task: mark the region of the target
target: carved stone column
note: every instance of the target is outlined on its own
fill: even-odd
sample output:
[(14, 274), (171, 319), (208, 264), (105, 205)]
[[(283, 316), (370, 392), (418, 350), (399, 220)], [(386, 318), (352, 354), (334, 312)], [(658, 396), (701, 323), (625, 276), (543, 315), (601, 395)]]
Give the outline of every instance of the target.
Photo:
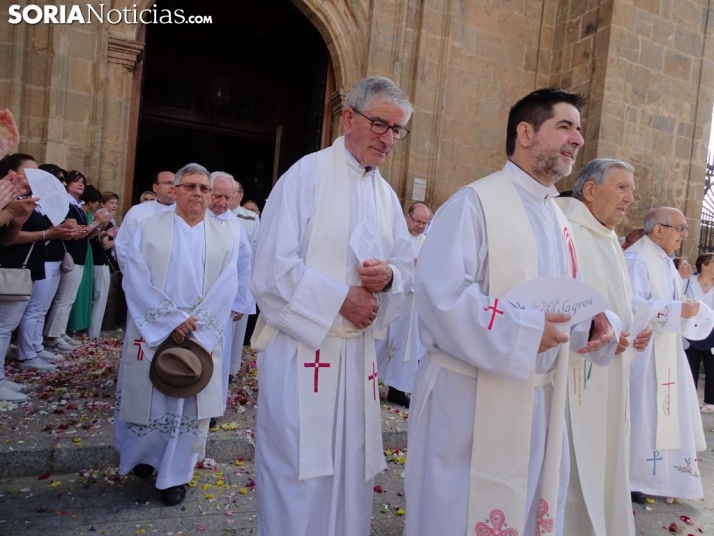
[[(99, 155), (97, 179), (101, 190), (110, 190), (121, 195), (123, 207), (129, 205), (133, 179), (133, 170), (136, 141), (136, 126), (138, 122), (138, 114), (134, 108), (138, 103), (140, 85), (135, 83), (135, 78), (141, 76), (140, 69), (143, 59), (144, 44), (128, 38), (108, 35), (106, 50), (106, 68), (103, 91), (103, 112), (98, 135), (92, 139), (99, 144), (95, 148), (95, 154)], [(131, 175), (127, 174), (127, 168), (131, 168)]]

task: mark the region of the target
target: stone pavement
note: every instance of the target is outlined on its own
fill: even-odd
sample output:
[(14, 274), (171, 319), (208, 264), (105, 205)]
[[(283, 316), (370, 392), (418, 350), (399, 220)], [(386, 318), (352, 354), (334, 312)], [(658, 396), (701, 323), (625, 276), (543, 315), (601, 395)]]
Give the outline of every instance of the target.
[[(36, 391), (31, 401), (15, 408), (0, 409), (0, 536), (20, 534), (49, 536), (80, 535), (226, 535), (255, 533), (257, 509), (252, 478), (253, 438), (255, 411), (250, 394), (251, 360), (247, 358), (244, 376), (232, 388), (237, 403), (230, 403), (228, 413), (210, 433), (207, 455), (213, 460), (195, 471), (195, 481), (182, 506), (163, 507), (152, 482), (144, 482), (132, 476), (120, 477), (116, 474), (118, 458), (112, 447), (111, 400), (101, 394), (109, 390), (112, 367), (90, 354), (102, 354), (102, 360), (111, 361), (109, 339), (96, 353), (90, 347), (85, 356), (75, 355), (61, 366), (66, 376), (45, 377), (46, 389)], [(714, 414), (703, 416), (709, 449), (701, 455), (699, 464), (705, 488), (706, 500), (667, 505), (661, 498), (649, 506), (634, 506), (639, 536), (667, 535), (670, 523), (676, 523), (682, 534), (714, 534)], [(382, 406), (383, 434), (389, 469), (377, 477), (372, 524), (372, 536), (400, 536), (403, 528), (403, 476), (406, 441), (407, 413), (388, 403)], [(85, 369), (102, 370), (89, 380), (101, 386), (94, 391), (87, 385), (72, 382)], [(687, 516), (695, 524), (687, 526), (679, 516)]]
[[(185, 502), (177, 507), (163, 507), (151, 481), (143, 482), (133, 476), (119, 478), (103, 457), (93, 458), (97, 450), (83, 446), (74, 449), (79, 460), (84, 450), (85, 471), (66, 473), (52, 473), (39, 480), (37, 475), (0, 478), (0, 535), (49, 535), (53, 536), (86, 535), (116, 536), (121, 535), (226, 535), (255, 533), (257, 508), (253, 485), (252, 451), (244, 461), (233, 457), (212, 467), (197, 468)], [(706, 494), (705, 501), (684, 501), (670, 505), (660, 499), (646, 508), (636, 504), (635, 509), (638, 536), (661, 536), (669, 533), (667, 529), (674, 521), (685, 535), (714, 534), (714, 427), (714, 415), (705, 415), (704, 419), (709, 449), (703, 453), (700, 463)], [(402, 510), (405, 506), (403, 491), (403, 452), (388, 451), (388, 470), (376, 478), (371, 536), (401, 536), (403, 524)], [(209, 455), (220, 456), (244, 452), (244, 446), (236, 439), (212, 439), (212, 446), (225, 441), (220, 450), (209, 448)], [(402, 441), (403, 420), (391, 420), (385, 435), (389, 442)], [(679, 516), (688, 516), (694, 524), (686, 525)], [(386, 419), (394, 416), (392, 411), (382, 409)], [(28, 454), (18, 451), (18, 456)]]

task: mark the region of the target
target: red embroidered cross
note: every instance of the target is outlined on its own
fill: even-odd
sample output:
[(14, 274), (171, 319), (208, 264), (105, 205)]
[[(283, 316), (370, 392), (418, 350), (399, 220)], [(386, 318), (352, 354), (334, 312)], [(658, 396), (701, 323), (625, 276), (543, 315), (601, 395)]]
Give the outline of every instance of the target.
[(143, 337), (139, 337), (141, 338), (135, 339), (133, 344), (138, 347), (137, 354), (137, 360), (141, 361), (144, 357), (144, 352), (141, 343), (144, 342), (144, 341)]
[(372, 362), (372, 374), (368, 376), (368, 378), (367, 379), (373, 382), (373, 395), (375, 401), (377, 397), (376, 385), (378, 374), (376, 369), (375, 368), (375, 364), (376, 363)]
[(569, 256), (571, 272), (571, 276), (574, 280), (577, 277), (578, 269), (577, 253), (574, 244), (567, 227), (566, 226), (563, 230), (564, 239), (566, 243), (567, 251)]
[(493, 509), (489, 515), (489, 520), (484, 523), (480, 521), (475, 525), (475, 532), (476, 536), (519, 536), (517, 530), (512, 528), (505, 528), (505, 516), (502, 510), (498, 509)]
[(319, 369), (322, 367), (331, 367), (330, 363), (319, 363), (320, 355), (320, 350), (318, 349), (315, 354), (315, 362), (311, 363), (305, 363), (303, 366), (306, 368), (314, 368), (314, 393), (318, 393)]
[(657, 318), (659, 318), (667, 316), (664, 312), (660, 312), (657, 314)]
[(671, 386), (675, 384), (676, 382), (671, 381), (671, 370), (669, 366), (668, 368), (668, 382), (663, 383), (660, 385), (668, 387), (667, 388), (666, 407), (666, 413), (668, 417), (670, 414), (670, 402), (671, 390)]
[(491, 310), (492, 312), (489, 324), (487, 328), (488, 330), (492, 330), (496, 314), (504, 315), (504, 311), (498, 309), (498, 301), (499, 301), (496, 297), (494, 300), (494, 305), (484, 308), (483, 308), (485, 312)]
[(541, 498), (539, 505), (539, 511), (537, 523), (537, 534), (552, 533), (554, 526), (554, 519), (550, 517), (548, 512), (549, 508), (547, 501)]

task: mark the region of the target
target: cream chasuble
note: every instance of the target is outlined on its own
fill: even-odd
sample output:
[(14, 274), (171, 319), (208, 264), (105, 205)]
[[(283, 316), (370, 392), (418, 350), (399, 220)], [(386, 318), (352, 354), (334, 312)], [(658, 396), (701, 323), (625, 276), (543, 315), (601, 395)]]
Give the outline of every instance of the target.
[[(441, 353), (429, 351), (429, 358), (440, 366), (477, 379), (475, 422), (470, 472), (467, 536), (489, 534), (490, 527), (501, 526), (515, 536), (523, 534), (525, 524), (526, 502), (534, 388), (554, 383), (545, 456), (538, 526), (551, 531), (556, 522), (555, 513), (558, 497), (562, 451), (563, 419), (567, 382), (568, 348), (567, 344), (560, 347), (554, 370), (544, 374), (531, 373), (529, 378), (524, 382), (474, 367)], [(469, 185), (478, 195), (484, 214), (488, 247), (489, 283), (485, 293), (495, 298), (490, 308), (493, 321), (500, 313), (498, 299), (519, 284), (538, 277), (538, 261), (535, 240), (530, 230), (531, 226), (516, 189), (506, 172), (494, 174)], [(563, 246), (568, 252), (567, 273), (575, 279), (577, 272), (577, 260), (567, 221), (561, 212), (555, 209), (562, 233)], [(518, 260), (514, 262), (513, 239), (518, 236)], [(509, 437), (508, 441), (492, 442), (491, 437)]]
[[(571, 457), (571, 474), (577, 471), (576, 476), (570, 479), (568, 497), (565, 512), (565, 534), (593, 534), (597, 536), (612, 534), (633, 535), (635, 530), (630, 498), (629, 481), (629, 376), (630, 364), (636, 353), (631, 346), (606, 367), (596, 367), (577, 353), (571, 352), (568, 379), (568, 390), (570, 437), (573, 453)], [(632, 290), (624, 256), (615, 232), (602, 225), (582, 202), (573, 198), (557, 198), (556, 202), (570, 222), (579, 262), (585, 282), (607, 298), (611, 310), (620, 317), (625, 331), (629, 330), (632, 317)]]
[[(206, 307), (204, 300), (218, 278), (228, 267), (233, 252), (232, 235), (229, 229), (211, 218), (204, 219), (205, 253), (203, 295), (193, 309), (179, 310), (170, 297), (163, 294), (172, 253), (173, 239), (166, 240), (174, 235), (174, 211), (164, 211), (146, 220), (142, 224), (141, 254), (149, 268), (150, 285), (164, 297), (161, 301), (141, 311), (135, 310), (134, 300), (128, 298), (132, 321), (128, 323), (126, 336), (133, 344), (126, 345), (122, 375), (122, 399), (120, 413), (120, 420), (144, 425), (148, 423), (151, 406), (152, 386), (149, 376), (149, 368), (155, 349), (167, 336), (157, 336), (155, 328), (159, 324), (167, 322), (175, 326), (190, 316), (194, 316), (207, 327), (208, 339), (197, 341), (213, 353), (214, 369), (210, 382), (197, 396), (199, 420), (222, 415), (221, 384), (221, 339), (226, 318), (219, 318), (213, 310)], [(169, 337), (172, 330), (167, 327), (158, 331), (168, 330)], [(197, 254), (187, 250), (186, 254)]]
[[(372, 327), (362, 330), (355, 327), (338, 314), (328, 334), (317, 349), (298, 342), (299, 391), (299, 480), (334, 474), (333, 457), (333, 443), (338, 375), (346, 339), (364, 336), (364, 369), (371, 372), (364, 380), (365, 482), (386, 467), (381, 444), (380, 404), (377, 387), (377, 367)], [(317, 153), (318, 176), (315, 205), (317, 209), (307, 228), (308, 241), (305, 265), (324, 274), (337, 281), (346, 281), (350, 234), (350, 198), (348, 162), (343, 138), (338, 138), (331, 147)], [(392, 194), (389, 185), (383, 181), (371, 181), (375, 191), (366, 195), (362, 213), (366, 220), (375, 222), (379, 234), (378, 241), (384, 254), (391, 252), (394, 246), (393, 229), (395, 216), (391, 206)], [(251, 342), (252, 347), (260, 351), (267, 347), (277, 330), (260, 315)]]
[(132, 241), (134, 234), (144, 220), (156, 214), (163, 212), (174, 212), (175, 204), (168, 205), (164, 205), (154, 200), (135, 205), (126, 213), (120, 226), (115, 241), (115, 251), (118, 263), (123, 272), (126, 264), (126, 256)]

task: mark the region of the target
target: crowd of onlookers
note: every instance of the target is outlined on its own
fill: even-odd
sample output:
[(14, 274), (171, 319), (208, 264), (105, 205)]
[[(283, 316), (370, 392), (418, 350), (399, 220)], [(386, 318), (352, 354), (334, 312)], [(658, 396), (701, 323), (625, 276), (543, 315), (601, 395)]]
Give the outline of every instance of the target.
[[(56, 369), (59, 362), (85, 342), (99, 337), (104, 320), (110, 288), (120, 289), (119, 279), (111, 276), (120, 273), (115, 241), (119, 228), (115, 220), (120, 200), (117, 193), (99, 190), (88, 182), (82, 172), (75, 170), (67, 171), (52, 163), (39, 164), (32, 155), (13, 152), (21, 140), (12, 112), (0, 109), (0, 401), (26, 401), (28, 386), (5, 378), (5, 361), (13, 345), (20, 369), (42, 373)], [(66, 216), (55, 226), (43, 208), (41, 199), (33, 196), (27, 169), (39, 169), (47, 173), (40, 178), (59, 181), (66, 192)], [(141, 194), (138, 203), (153, 202), (173, 207), (176, 190), (172, 172), (161, 172), (156, 176), (152, 189)], [(239, 206), (244, 193), (238, 181), (228, 207), (244, 220), (244, 226), (251, 222), (249, 236), (256, 235), (259, 210), (257, 203), (247, 200), (244, 207)]]
[[(0, 209), (11, 219), (0, 230), (0, 268), (29, 268), (32, 281), (30, 300), (0, 300), (0, 374), (0, 400), (21, 401), (26, 399), (26, 386), (11, 381), (4, 376), (4, 363), (14, 332), (16, 336), (17, 356), (20, 370), (53, 371), (66, 354), (82, 345), (76, 334), (85, 333), (88, 339), (99, 337), (109, 292), (111, 273), (118, 271), (114, 250), (114, 239), (118, 229), (114, 220), (119, 204), (119, 196), (112, 192), (102, 192), (88, 183), (84, 175), (76, 170), (67, 171), (51, 163), (39, 164), (31, 155), (15, 153), (0, 159), (0, 192), (11, 188), (20, 189), (26, 202), (21, 213), (12, 205), (19, 202), (17, 193), (0, 199)], [(54, 225), (32, 196), (24, 171), (29, 168), (42, 169), (55, 177), (66, 188), (68, 209), (64, 222)]]
[[(699, 301), (714, 309), (714, 253), (705, 253), (698, 256), (694, 269), (685, 257), (675, 257), (673, 261), (682, 279), (682, 285), (683, 291), (687, 298)], [(685, 341), (685, 350), (694, 380), (695, 387), (698, 387), (698, 381), (702, 367), (704, 368), (705, 378), (704, 398), (700, 405), (701, 413), (714, 413), (714, 356), (710, 347), (714, 346), (713, 335), (701, 341)]]

